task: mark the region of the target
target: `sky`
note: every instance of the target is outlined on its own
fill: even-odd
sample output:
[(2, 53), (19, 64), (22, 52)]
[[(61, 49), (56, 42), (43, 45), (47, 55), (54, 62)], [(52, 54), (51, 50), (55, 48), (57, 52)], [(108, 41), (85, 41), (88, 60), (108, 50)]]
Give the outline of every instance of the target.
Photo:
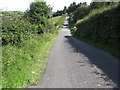
[[(0, 0), (0, 12), (1, 10), (10, 11), (26, 11), (29, 7), (30, 3), (34, 1), (35, 0)], [(73, 2), (79, 3), (82, 2), (87, 2), (88, 4), (92, 1), (90, 0), (43, 0), (46, 1), (49, 6), (50, 4), (52, 8), (53, 6), (53, 12), (58, 11), (56, 10), (61, 10), (65, 7), (63, 6), (67, 6), (67, 7)]]

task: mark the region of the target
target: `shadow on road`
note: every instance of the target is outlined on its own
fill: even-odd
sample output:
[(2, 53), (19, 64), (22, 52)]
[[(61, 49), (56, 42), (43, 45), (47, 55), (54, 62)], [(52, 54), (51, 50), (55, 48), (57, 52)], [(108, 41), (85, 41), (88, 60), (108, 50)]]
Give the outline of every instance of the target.
[(83, 54), (89, 59), (90, 63), (94, 64), (95, 65), (100, 69), (114, 82), (118, 85), (119, 85), (119, 78), (118, 78), (120, 74), (117, 72), (119, 72), (118, 69), (119, 71), (118, 67), (120, 65), (120, 61), (118, 66), (118, 60), (119, 59), (115, 57), (106, 52), (99, 49), (80, 40), (77, 39), (71, 36), (66, 36), (64, 37), (68, 39), (67, 40), (66, 42), (70, 43), (73, 48), (74, 48), (74, 52), (81, 53)]

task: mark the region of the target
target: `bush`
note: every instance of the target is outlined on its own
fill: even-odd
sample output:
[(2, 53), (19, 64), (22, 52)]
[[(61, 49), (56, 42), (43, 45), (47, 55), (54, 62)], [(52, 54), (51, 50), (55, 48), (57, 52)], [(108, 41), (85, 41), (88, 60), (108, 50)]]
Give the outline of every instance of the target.
[(9, 44), (16, 45), (20, 45), (21, 44), (23, 40), (29, 39), (31, 36), (32, 33), (33, 35), (33, 32), (37, 30), (37, 26), (33, 25), (27, 21), (20, 19), (22, 18), (12, 17), (3, 17), (2, 30), (2, 34), (3, 32), (2, 37), (2, 44), (5, 45)]
[(89, 11), (89, 6), (87, 5), (82, 5), (76, 9), (73, 13), (73, 18), (76, 24), (76, 21), (83, 18), (88, 15)]

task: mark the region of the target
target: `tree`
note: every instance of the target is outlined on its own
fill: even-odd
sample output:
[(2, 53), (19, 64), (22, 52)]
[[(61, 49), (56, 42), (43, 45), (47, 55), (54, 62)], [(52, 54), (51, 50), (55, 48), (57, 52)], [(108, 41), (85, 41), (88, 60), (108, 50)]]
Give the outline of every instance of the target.
[(87, 4), (83, 3), (73, 12), (73, 18), (76, 24), (76, 21), (83, 18), (89, 14), (87, 13), (91, 12), (89, 10), (89, 6)]
[(25, 18), (26, 16), (28, 20), (33, 24), (39, 25), (38, 26), (38, 34), (41, 34), (47, 31), (48, 25), (48, 19), (50, 16), (52, 11), (50, 7), (50, 6), (47, 5), (46, 2), (37, 0), (36, 1), (31, 3), (30, 6), (29, 10), (26, 11), (26, 13)]
[(55, 12), (53, 13), (53, 17), (60, 16), (63, 14), (63, 10), (59, 10), (61, 11), (57, 10), (57, 12)]
[(71, 4), (70, 5), (68, 8), (67, 13), (69, 14), (74, 11), (77, 7), (76, 2), (74, 2)]
[(92, 2), (90, 5), (90, 9), (93, 10), (94, 9), (98, 9), (102, 7), (107, 6), (111, 4), (111, 2)]
[(67, 11), (67, 7), (65, 6), (63, 10), (63, 14), (65, 14)]
[(27, 14), (31, 23), (34, 24), (41, 24), (45, 25), (50, 13), (51, 9), (50, 8), (46, 3), (47, 2), (39, 1), (38, 0), (36, 1), (31, 3), (30, 5), (30, 9), (28, 11), (27, 9)]

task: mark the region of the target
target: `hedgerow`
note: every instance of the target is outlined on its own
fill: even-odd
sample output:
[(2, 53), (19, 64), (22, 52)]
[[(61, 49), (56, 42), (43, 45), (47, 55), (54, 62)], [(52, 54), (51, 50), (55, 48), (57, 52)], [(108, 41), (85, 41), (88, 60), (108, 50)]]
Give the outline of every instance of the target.
[[(95, 43), (103, 43), (103, 44), (108, 46), (109, 47), (114, 48), (116, 52), (112, 52), (118, 55), (119, 53), (120, 55), (119, 49), (120, 51), (120, 11), (119, 13), (120, 9), (120, 3), (116, 3), (114, 4), (113, 4), (109, 6), (105, 6), (98, 9), (98, 6), (97, 9), (92, 9), (88, 15), (82, 19), (78, 20), (77, 20), (76, 24), (73, 25), (71, 29), (72, 34), (77, 37), (79, 38), (83, 38), (94, 42)], [(77, 28), (74, 28), (75, 27)]]
[[(30, 15), (29, 10), (23, 14), (21, 15), (14, 15), (14, 12), (11, 16), (10, 14), (11, 12), (3, 15), (2, 20), (2, 65), (2, 88), (24, 88), (31, 85), (36, 85), (41, 77), (42, 73), (43, 74), (46, 67), (46, 59), (54, 43), (55, 39), (59, 32), (59, 28), (61, 28), (63, 23), (64, 23), (65, 17), (64, 15), (59, 17), (59, 20), (53, 24), (51, 24), (50, 20), (55, 20), (49, 17), (49, 12), (50, 8), (43, 2), (39, 2), (37, 1), (32, 3), (31, 7), (30, 11), (33, 7), (32, 7), (33, 5), (35, 10), (37, 8), (36, 12), (31, 14)], [(45, 5), (40, 8), (39, 5), (40, 6), (44, 4)], [(47, 12), (46, 13), (46, 8), (49, 11)], [(39, 7), (39, 13), (38, 11), (37, 13), (38, 8)], [(39, 14), (44, 14), (43, 16)], [(45, 9), (45, 12), (42, 10)], [(32, 10), (33, 12), (35, 11), (33, 10)], [(35, 15), (35, 19), (34, 17)], [(38, 19), (38, 23), (37, 21)], [(1, 64), (0, 66), (1, 68)], [(1, 84), (0, 86), (1, 88)]]

